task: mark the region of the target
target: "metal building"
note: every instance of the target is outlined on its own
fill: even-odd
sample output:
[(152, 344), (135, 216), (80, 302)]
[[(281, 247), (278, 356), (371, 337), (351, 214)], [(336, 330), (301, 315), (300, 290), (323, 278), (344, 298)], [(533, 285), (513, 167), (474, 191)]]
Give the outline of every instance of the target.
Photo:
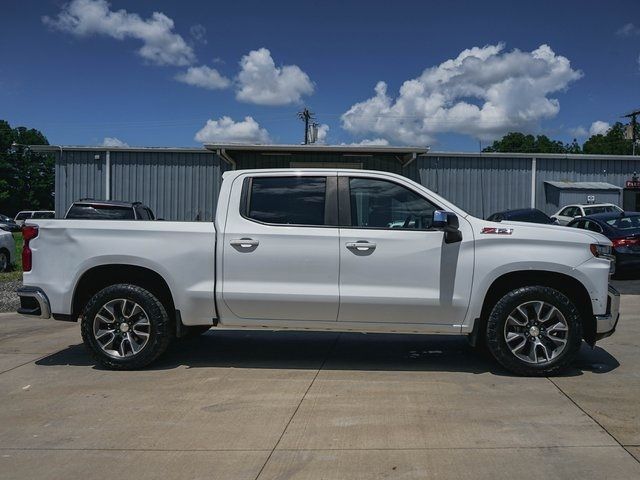
[[(203, 148), (157, 148), (49, 146), (32, 148), (54, 154), (56, 158), (55, 210), (58, 217), (62, 217), (71, 203), (80, 198), (110, 199), (128, 201), (142, 201), (151, 207), (159, 218), (182, 221), (212, 221), (223, 172), (230, 169), (326, 167), (364, 168), (398, 173), (417, 181), (476, 216), (485, 218), (494, 212), (513, 208), (536, 207), (548, 213), (557, 212), (559, 200), (549, 189), (550, 182), (606, 182), (624, 190), (616, 202), (628, 210), (640, 210), (640, 182), (635, 174), (640, 171), (640, 157), (622, 156), (429, 152), (428, 148), (375, 146), (281, 145), (220, 144), (206, 144)], [(586, 203), (588, 195), (595, 195), (597, 201), (603, 201), (602, 192), (596, 189), (591, 193), (583, 189), (580, 194)]]
[(556, 211), (566, 205), (572, 204), (595, 203), (612, 203), (620, 206), (621, 194), (622, 188), (606, 182), (595, 182), (545, 181), (545, 194), (548, 204), (552, 204)]

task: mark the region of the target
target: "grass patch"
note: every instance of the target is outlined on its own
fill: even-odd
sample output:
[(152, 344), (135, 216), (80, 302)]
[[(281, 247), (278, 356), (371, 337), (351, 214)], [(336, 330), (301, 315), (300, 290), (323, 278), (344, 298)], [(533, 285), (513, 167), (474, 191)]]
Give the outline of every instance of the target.
[(23, 243), (23, 238), (21, 233), (17, 232), (13, 234), (16, 247), (15, 257), (13, 258), (14, 262), (12, 270), (8, 272), (0, 272), (0, 282), (14, 281), (22, 279), (22, 272), (21, 255)]

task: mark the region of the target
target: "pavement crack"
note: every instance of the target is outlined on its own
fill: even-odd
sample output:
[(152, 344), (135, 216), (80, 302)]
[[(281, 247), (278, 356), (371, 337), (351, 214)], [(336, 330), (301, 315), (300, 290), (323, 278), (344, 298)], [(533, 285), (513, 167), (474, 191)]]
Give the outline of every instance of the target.
[(258, 480), (266, 466), (269, 462), (273, 454), (282, 440), (289, 426), (296, 415), (300, 407), (304, 401), (307, 395), (327, 361), (333, 352), (342, 334), (338, 334), (329, 348), (326, 355), (317, 371), (308, 386), (299, 402), (274, 446), (270, 452), (255, 478), (255, 480)]
[(589, 418), (603, 430), (620, 447), (634, 460), (638, 463), (640, 463), (640, 459), (637, 458), (610, 432), (593, 416), (589, 413), (583, 408), (572, 398), (550, 377), (546, 377), (549, 382), (553, 384), (560, 393), (564, 396), (584, 414)]

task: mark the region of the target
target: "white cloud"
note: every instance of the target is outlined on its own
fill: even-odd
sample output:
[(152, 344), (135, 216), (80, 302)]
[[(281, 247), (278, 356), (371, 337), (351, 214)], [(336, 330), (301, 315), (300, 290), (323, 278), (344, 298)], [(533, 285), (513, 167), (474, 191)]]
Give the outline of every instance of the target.
[(383, 138), (376, 138), (372, 139), (364, 139), (359, 142), (354, 144), (355, 145), (370, 146), (385, 146), (389, 145), (389, 141)]
[(326, 143), (328, 133), (330, 129), (329, 125), (325, 124), (322, 124), (317, 127), (317, 141), (316, 143), (322, 144)]
[(629, 37), (633, 36), (640, 35), (640, 27), (639, 27), (632, 23), (627, 23), (621, 27), (616, 31), (616, 35), (622, 37)]
[(208, 43), (206, 37), (207, 30), (204, 26), (200, 24), (195, 25), (191, 26), (189, 31), (191, 36), (195, 41), (206, 45)]
[(142, 41), (142, 47), (138, 50), (138, 54), (145, 59), (157, 65), (170, 65), (183, 66), (192, 64), (196, 58), (192, 48), (186, 42), (181, 35), (174, 33), (174, 21), (161, 12), (154, 12), (148, 19), (142, 19), (138, 14), (130, 13), (123, 9), (115, 11), (110, 9), (110, 4), (105, 0), (73, 0), (64, 5), (56, 17), (43, 16), (42, 21), (48, 26), (80, 37), (92, 35), (103, 35), (119, 40), (131, 38)]
[(589, 129), (589, 134), (591, 135), (606, 134), (607, 132), (611, 127), (609, 123), (608, 122), (600, 121), (596, 121), (591, 124), (591, 125)]
[(245, 117), (243, 121), (236, 122), (228, 116), (224, 116), (217, 120), (208, 120), (203, 128), (196, 133), (195, 140), (202, 143), (211, 142), (252, 143), (268, 143), (270, 139), (267, 131), (263, 128), (250, 116)]
[(215, 69), (203, 65), (198, 67), (191, 67), (186, 71), (175, 76), (176, 80), (191, 85), (213, 90), (226, 88), (231, 84), (230, 80), (222, 75)]
[(109, 147), (128, 147), (129, 145), (125, 142), (121, 140), (116, 137), (105, 137), (102, 143), (102, 146)]
[(535, 129), (541, 120), (556, 116), (560, 109), (559, 100), (547, 97), (551, 93), (566, 89), (569, 84), (583, 76), (580, 71), (572, 69), (568, 59), (555, 54), (549, 46), (542, 45), (532, 52), (512, 51), (503, 53), (504, 44), (475, 47), (463, 51), (455, 58), (424, 70), (419, 77), (405, 81), (400, 88), (399, 97), (393, 98), (387, 93), (387, 84), (381, 80), (375, 87), (375, 96), (355, 104), (341, 116), (344, 129), (356, 134), (372, 133), (405, 144), (432, 144), (437, 133), (452, 132), (465, 134), (484, 140), (491, 140), (513, 130), (530, 131)]
[(573, 128), (569, 129), (569, 133), (573, 136), (577, 138), (578, 137), (585, 137), (589, 134), (586, 128), (582, 126), (580, 126)]
[(236, 97), (240, 101), (262, 105), (284, 105), (300, 102), (303, 95), (310, 95), (314, 90), (314, 86), (307, 74), (296, 65), (276, 66), (269, 50), (264, 47), (250, 52), (240, 60), (241, 71), (238, 75), (238, 89)]

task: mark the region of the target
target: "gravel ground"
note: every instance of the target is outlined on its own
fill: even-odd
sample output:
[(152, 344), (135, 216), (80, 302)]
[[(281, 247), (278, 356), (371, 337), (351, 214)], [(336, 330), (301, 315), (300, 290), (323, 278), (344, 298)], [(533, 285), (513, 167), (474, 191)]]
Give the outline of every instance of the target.
[(14, 281), (10, 281), (0, 282), (0, 312), (15, 312), (19, 306), (19, 301), (18, 297), (15, 292), (18, 287), (20, 287), (22, 282), (19, 279)]

